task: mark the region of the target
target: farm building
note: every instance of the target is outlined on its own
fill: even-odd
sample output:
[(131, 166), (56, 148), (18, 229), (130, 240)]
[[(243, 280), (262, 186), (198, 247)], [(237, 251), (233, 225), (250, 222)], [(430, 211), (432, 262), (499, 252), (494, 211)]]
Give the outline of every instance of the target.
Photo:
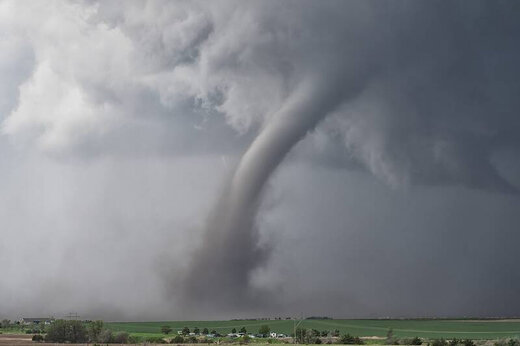
[(55, 320), (52, 318), (21, 318), (19, 321), (21, 325), (28, 325), (39, 324), (43, 324), (47, 325), (53, 322)]

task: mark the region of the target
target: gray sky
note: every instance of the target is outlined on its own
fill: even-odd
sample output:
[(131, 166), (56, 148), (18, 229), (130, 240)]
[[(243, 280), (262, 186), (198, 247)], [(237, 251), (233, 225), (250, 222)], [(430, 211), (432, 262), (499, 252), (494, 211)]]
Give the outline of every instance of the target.
[(485, 316), (517, 316), (519, 311), (520, 141), (520, 4), (514, 1), (267, 1), (233, 2), (134, 1), (116, 2), (76, 1), (25, 2), (0, 0), (0, 261), (3, 275), (0, 281), (0, 317), (63, 315), (72, 311), (86, 317), (120, 320), (229, 318), (300, 314), (342, 317)]

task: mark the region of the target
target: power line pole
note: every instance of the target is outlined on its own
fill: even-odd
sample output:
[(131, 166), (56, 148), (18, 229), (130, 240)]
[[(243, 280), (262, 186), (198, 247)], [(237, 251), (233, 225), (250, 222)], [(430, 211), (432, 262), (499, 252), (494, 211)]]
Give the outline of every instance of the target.
[(70, 320), (72, 320), (73, 317), (75, 320), (79, 320), (78, 319), (80, 316), (76, 313), (78, 312), (73, 313), (71, 311), (66, 317)]
[(296, 321), (296, 317), (293, 321), (294, 327), (294, 331), (293, 329), (294, 334), (293, 343), (296, 344), (297, 337), (296, 333), (296, 329), (303, 321), (303, 313), (302, 316), (300, 320), (299, 320), (297, 324)]

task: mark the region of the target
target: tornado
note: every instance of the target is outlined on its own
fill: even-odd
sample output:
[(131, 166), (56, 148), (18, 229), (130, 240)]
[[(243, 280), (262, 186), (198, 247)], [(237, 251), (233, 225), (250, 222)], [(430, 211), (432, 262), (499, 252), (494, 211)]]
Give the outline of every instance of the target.
[(344, 93), (337, 84), (322, 77), (304, 80), (286, 100), (278, 111), (270, 119), (243, 155), (223, 190), (207, 221), (202, 245), (195, 251), (188, 269), (184, 288), (190, 302), (198, 302), (206, 308), (217, 305), (222, 305), (229, 308), (232, 303), (246, 305), (250, 302), (262, 302), (262, 293), (251, 287), (250, 279), (252, 271), (259, 267), (268, 258), (269, 248), (261, 248), (258, 243), (258, 228), (255, 221), (265, 186), (270, 177), (292, 148), (328, 114), (338, 105)]

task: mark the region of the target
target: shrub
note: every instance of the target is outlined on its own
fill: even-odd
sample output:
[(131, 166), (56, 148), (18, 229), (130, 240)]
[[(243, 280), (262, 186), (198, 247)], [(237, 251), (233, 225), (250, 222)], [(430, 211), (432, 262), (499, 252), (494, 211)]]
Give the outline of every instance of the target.
[(136, 344), (140, 343), (141, 339), (140, 337), (132, 335), (130, 335), (128, 339), (128, 343), (131, 344)]
[[(411, 339), (404, 339), (400, 340), (400, 344), (405, 345), (420, 345), (422, 344), (422, 340), (418, 337), (415, 337)], [(451, 343), (450, 346), (452, 346)]]
[(320, 338), (316, 338), (315, 343), (316, 344), (322, 344), (322, 342)]
[(494, 344), (494, 346), (507, 346), (507, 344), (506, 340), (502, 339), (497, 340)]
[(129, 339), (129, 334), (126, 332), (119, 332), (114, 336), (113, 341), (115, 343), (121, 344), (125, 344), (128, 343)]
[(469, 339), (467, 339), (463, 341), (463, 345), (466, 346), (475, 346), (475, 343), (471, 340)]
[(176, 335), (171, 341), (171, 343), (174, 343), (179, 344), (184, 343), (184, 338), (180, 335)]
[(113, 340), (113, 335), (112, 331), (107, 329), (103, 329), (98, 336), (98, 341), (102, 343), (111, 343)]
[(448, 346), (448, 342), (442, 338), (440, 339), (434, 339), (431, 344), (431, 346)]
[(88, 337), (91, 342), (96, 342), (100, 341), (99, 337), (104, 328), (104, 324), (102, 320), (99, 320), (95, 321), (89, 322), (87, 327)]
[(362, 345), (364, 344), (363, 340), (362, 340), (358, 337), (353, 336), (348, 333), (347, 333), (340, 338), (339, 343), (344, 344), (349, 344)]
[(165, 344), (167, 343), (163, 338), (159, 337), (148, 337), (147, 339), (146, 337), (146, 342), (150, 343), (161, 344)]
[(463, 343), (464, 342), (460, 339), (455, 338), (451, 340), (450, 339), (449, 346), (456, 346)]
[(270, 327), (267, 325), (262, 325), (259, 329), (258, 334), (260, 334), (265, 337), (266, 336), (270, 333)]
[(516, 339), (512, 339), (514, 338), (510, 339), (509, 338), (508, 345), (509, 346), (520, 346), (520, 340)]
[(87, 331), (83, 323), (79, 321), (56, 320), (53, 324), (49, 326), (45, 339), (47, 341), (59, 343), (64, 343), (68, 342), (73, 343), (82, 343), (87, 341)]
[(165, 326), (161, 326), (161, 331), (162, 333), (167, 335), (168, 334), (172, 331), (172, 328), (170, 326), (164, 325)]
[(42, 335), (36, 334), (37, 335), (33, 335), (32, 340), (32, 341), (37, 342), (43, 342), (44, 339)]
[(386, 341), (384, 342), (388, 345), (398, 345), (399, 343), (397, 339), (397, 338), (394, 337), (393, 330), (391, 327), (387, 332)]

